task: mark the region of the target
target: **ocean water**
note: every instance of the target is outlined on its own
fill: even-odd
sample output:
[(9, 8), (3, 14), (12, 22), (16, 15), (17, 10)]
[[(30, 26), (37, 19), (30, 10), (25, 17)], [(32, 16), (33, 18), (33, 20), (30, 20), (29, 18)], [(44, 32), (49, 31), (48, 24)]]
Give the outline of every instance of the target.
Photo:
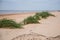
[(48, 11), (48, 12), (53, 11), (60, 11), (60, 10), (0, 10), (0, 14), (7, 14), (11, 13), (9, 14), (14, 13), (25, 12), (37, 12)]
[(21, 12), (25, 12), (22, 10), (0, 10), (0, 13), (12, 13)]
[(39, 12), (43, 10), (0, 10), (0, 14), (12, 13), (23, 12)]

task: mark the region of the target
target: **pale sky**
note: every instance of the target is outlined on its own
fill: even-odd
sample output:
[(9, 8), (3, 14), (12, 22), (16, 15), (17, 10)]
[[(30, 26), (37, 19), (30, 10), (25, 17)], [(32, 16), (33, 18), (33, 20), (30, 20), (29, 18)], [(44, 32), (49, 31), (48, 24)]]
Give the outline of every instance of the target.
[(0, 10), (60, 10), (60, 0), (0, 0)]

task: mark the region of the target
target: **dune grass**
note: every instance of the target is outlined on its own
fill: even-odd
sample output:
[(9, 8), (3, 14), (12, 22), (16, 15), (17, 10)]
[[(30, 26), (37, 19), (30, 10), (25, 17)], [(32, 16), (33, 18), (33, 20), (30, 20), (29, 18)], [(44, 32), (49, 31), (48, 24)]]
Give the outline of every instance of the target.
[(19, 24), (12, 20), (6, 19), (1, 19), (0, 22), (0, 28), (21, 28), (21, 24)]
[(45, 19), (50, 16), (56, 16), (48, 12), (42, 12), (40, 13), (39, 14), (40, 17)]
[(39, 13), (36, 13), (33, 17), (37, 20), (41, 20), (40, 17)]
[(39, 20), (49, 18), (47, 17), (51, 16), (55, 17), (56, 16), (47, 12), (37, 12), (39, 13), (34, 14), (36, 15), (30, 16), (26, 18), (21, 22), (20, 23), (16, 23), (15, 21), (7, 19), (1, 19), (0, 22), (0, 28), (23, 28), (21, 27), (27, 24), (33, 24), (40, 23)]
[(40, 13), (36, 13), (35, 15), (27, 17), (27, 18), (23, 20), (23, 23), (26, 24), (30, 24), (35, 23), (33, 24), (38, 23), (39, 23), (39, 20), (43, 19), (41, 18), (45, 19), (50, 16), (56, 16), (47, 12), (38, 12)]
[(25, 20), (24, 18), (24, 22), (23, 20), (24, 24), (28, 24), (35, 23), (39, 23), (38, 20), (33, 17), (34, 16), (31, 16), (27, 17)]

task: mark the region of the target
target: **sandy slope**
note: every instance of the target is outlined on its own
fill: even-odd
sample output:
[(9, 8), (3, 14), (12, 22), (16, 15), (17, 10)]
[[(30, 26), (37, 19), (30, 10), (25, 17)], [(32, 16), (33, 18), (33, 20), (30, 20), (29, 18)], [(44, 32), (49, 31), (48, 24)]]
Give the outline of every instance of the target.
[[(57, 17), (49, 17), (48, 19), (44, 19), (40, 20), (41, 24), (29, 24), (24, 26), (24, 29), (0, 29), (0, 39), (3, 40), (9, 40), (19, 35), (23, 34), (27, 34), (32, 32), (44, 35), (50, 37), (48, 36), (53, 36), (60, 35), (60, 12), (50, 12), (56, 16)], [(12, 15), (1, 17), (0, 18), (5, 18), (6, 17), (7, 18), (16, 20), (17, 22), (21, 21), (28, 16), (34, 15), (34, 13), (28, 14), (30, 13), (25, 13), (27, 14), (21, 14), (17, 15), (16, 13), (16, 15)], [(31, 32), (31, 30), (32, 30), (32, 31)]]
[(31, 16), (35, 14), (35, 12), (26, 12), (22, 13), (18, 13), (12, 14), (12, 12), (9, 16), (9, 14), (0, 16), (0, 19), (5, 18), (11, 19), (17, 22), (20, 22), (29, 16)]
[(60, 35), (60, 12), (52, 12), (52, 14), (53, 14), (57, 17), (49, 17), (48, 19), (44, 19), (40, 20), (41, 24), (30, 24), (23, 27), (26, 27), (26, 30), (32, 30), (34, 32), (42, 34), (48, 36), (53, 36)]

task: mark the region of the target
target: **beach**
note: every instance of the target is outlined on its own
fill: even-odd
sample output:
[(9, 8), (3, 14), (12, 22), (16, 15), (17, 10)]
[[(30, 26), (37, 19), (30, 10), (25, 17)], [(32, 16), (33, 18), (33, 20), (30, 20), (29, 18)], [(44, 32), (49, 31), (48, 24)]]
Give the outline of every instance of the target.
[[(3, 40), (10, 40), (20, 35), (24, 34), (28, 34), (32, 32), (35, 33), (39, 33), (37, 34), (43, 35), (47, 37), (56, 37), (54, 36), (60, 35), (60, 12), (48, 12), (53, 14), (57, 17), (48, 17), (47, 19), (43, 19), (39, 21), (42, 23), (38, 24), (30, 24), (23, 26), (25, 28), (19, 29), (10, 29), (0, 28), (0, 39)], [(1, 19), (5, 18), (13, 20), (17, 22), (18, 23), (22, 21), (29, 16), (31, 16), (35, 15), (36, 12), (28, 12), (22, 13), (24, 12), (20, 13), (12, 14), (5, 15), (1, 15), (0, 18)]]

